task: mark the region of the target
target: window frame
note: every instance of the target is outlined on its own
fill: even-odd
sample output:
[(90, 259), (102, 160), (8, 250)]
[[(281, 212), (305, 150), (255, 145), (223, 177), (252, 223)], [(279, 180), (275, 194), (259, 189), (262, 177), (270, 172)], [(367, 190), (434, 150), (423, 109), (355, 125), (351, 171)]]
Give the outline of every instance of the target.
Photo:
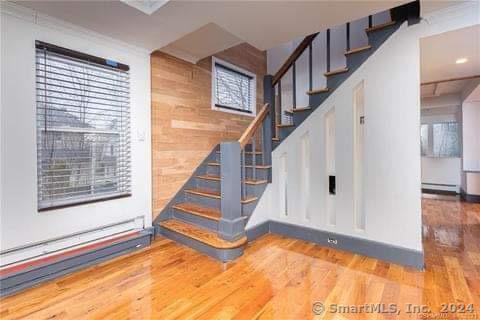
[[(237, 66), (233, 64), (213, 56), (212, 59), (212, 68), (211, 72), (212, 76), (211, 99), (211, 110), (218, 111), (236, 114), (246, 116), (255, 117), (257, 112), (256, 94), (257, 88), (256, 89), (257, 83), (256, 74)], [(217, 98), (216, 91), (217, 79), (216, 75), (217, 71), (217, 65), (230, 70), (243, 76), (250, 78), (251, 84), (250, 90), (251, 100), (251, 112), (246, 110), (239, 109), (234, 107), (222, 105), (218, 103)]]
[[(119, 179), (128, 178), (127, 186), (125, 190), (117, 189), (116, 192), (100, 193), (93, 193), (87, 196), (71, 197), (59, 197), (56, 199), (46, 199), (40, 196), (43, 188), (49, 188), (43, 185), (43, 180), (44, 174), (41, 160), (43, 156), (41, 151), (46, 147), (42, 138), (46, 134), (50, 132), (66, 132), (84, 134), (101, 134), (104, 130), (91, 130), (73, 127), (71, 128), (57, 128), (54, 126), (49, 126), (47, 130), (38, 120), (39, 109), (43, 102), (38, 99), (38, 90), (47, 90), (39, 87), (38, 80), (38, 50), (44, 50), (64, 57), (61, 59), (70, 59), (75, 63), (83, 62), (88, 65), (95, 65), (102, 68), (126, 72), (129, 78), (130, 67), (128, 65), (65, 48), (37, 40), (35, 43), (35, 80), (37, 84), (35, 89), (37, 97), (35, 101), (36, 119), (36, 151), (37, 157), (36, 161), (37, 181), (36, 185), (37, 189), (37, 211), (41, 212), (100, 202), (129, 197), (132, 197), (132, 162), (131, 155), (124, 159), (117, 159), (116, 166), (120, 162), (127, 160), (124, 169), (126, 174), (120, 171), (114, 178)], [(119, 135), (125, 124), (127, 130), (119, 139), (124, 139), (123, 149), (120, 153), (126, 150), (131, 150), (131, 107), (130, 98), (128, 98), (126, 104), (118, 107), (121, 113), (126, 111), (128, 114), (120, 128)], [(128, 79), (128, 97), (130, 97), (130, 82)], [(41, 137), (38, 131), (45, 131)], [(42, 206), (42, 202), (50, 203)], [(57, 84), (51, 83), (50, 85), (54, 86)], [(76, 103), (72, 101), (72, 106)], [(89, 185), (94, 187), (94, 183)]]

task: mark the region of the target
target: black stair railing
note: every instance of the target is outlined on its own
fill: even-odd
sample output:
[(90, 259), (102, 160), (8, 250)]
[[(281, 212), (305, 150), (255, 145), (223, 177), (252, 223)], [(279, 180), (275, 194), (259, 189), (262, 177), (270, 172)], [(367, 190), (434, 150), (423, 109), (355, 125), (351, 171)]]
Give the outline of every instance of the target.
[[(297, 93), (297, 61), (308, 47), (308, 89), (307, 93), (312, 94), (316, 93), (313, 87), (313, 58), (313, 42), (319, 33), (315, 33), (305, 37), (297, 47), (281, 66), (278, 71), (273, 77), (271, 83), (273, 92), (275, 93), (271, 102), (272, 106), (271, 110), (272, 132), (275, 138), (279, 138), (278, 131), (278, 127), (293, 124), (293, 114), (298, 107), (297, 104), (298, 100)], [(291, 84), (292, 103), (290, 113), (283, 109), (282, 93), (285, 93), (285, 84), (282, 92), (282, 80), (289, 70), (292, 73)], [(326, 58), (325, 71), (326, 75), (337, 70), (332, 70), (332, 56), (332, 44), (331, 29), (327, 29), (325, 42)], [(351, 44), (352, 23), (348, 21), (345, 25), (345, 53), (349, 53), (352, 49)], [(368, 29), (374, 28), (374, 15), (368, 15)], [(395, 8), (390, 10), (390, 14), (392, 18), (395, 16)], [(409, 4), (415, 6), (416, 2)], [(327, 90), (327, 88), (319, 88)]]

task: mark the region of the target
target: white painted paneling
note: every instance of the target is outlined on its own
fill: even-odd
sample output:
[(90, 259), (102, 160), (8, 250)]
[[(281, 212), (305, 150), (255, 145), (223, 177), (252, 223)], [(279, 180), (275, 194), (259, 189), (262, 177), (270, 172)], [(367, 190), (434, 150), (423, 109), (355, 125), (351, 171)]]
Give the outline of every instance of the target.
[[(393, 35), (312, 114), (273, 152), (273, 183), (269, 211), (256, 210), (253, 214), (321, 230), (333, 232), (416, 250), (422, 251), (421, 186), (420, 125), (420, 58), (419, 38), (429, 36), (478, 23), (477, 3), (469, 3), (453, 9), (447, 9), (428, 16), (419, 24), (409, 27), (405, 24)], [(353, 117), (352, 104), (354, 87), (363, 80), (365, 84), (366, 121), (365, 126), (365, 202), (366, 224), (364, 233), (355, 229), (353, 215), (353, 147)], [(325, 206), (326, 166), (320, 159), (325, 159), (324, 137), (325, 133), (324, 115), (335, 105), (336, 131), (336, 161), (335, 165), (337, 180), (336, 211), (336, 226), (329, 225)], [(301, 137), (307, 132), (319, 142), (311, 144), (312, 162), (319, 164), (312, 166), (311, 204), (312, 218), (307, 224), (301, 214), (301, 199), (298, 182), (300, 155), (298, 148)], [(280, 164), (280, 158), (287, 150), (289, 174), (289, 216), (283, 217), (279, 205), (278, 168)]]
[(306, 221), (310, 220), (310, 212), (309, 208), (310, 200), (310, 177), (311, 173), (310, 166), (310, 140), (308, 132), (301, 138), (301, 153), (302, 157), (301, 168), (301, 189), (302, 187), (301, 193), (303, 198), (301, 202), (302, 204), (302, 210), (304, 218)]
[[(148, 52), (143, 51), (96, 34), (67, 27), (42, 17), (41, 19), (30, 12), (24, 13), (8, 13), (2, 10), (1, 33), (1, 126), (0, 184), (1, 204), (1, 251), (66, 236), (139, 217), (143, 217), (143, 223), (145, 227), (151, 226), (150, 101), (150, 62)], [(132, 197), (83, 205), (37, 213), (36, 126), (35, 55), (35, 40), (39, 40), (85, 53), (110, 59), (130, 65), (130, 78), (132, 178)], [(70, 246), (71, 242), (62, 245)]]

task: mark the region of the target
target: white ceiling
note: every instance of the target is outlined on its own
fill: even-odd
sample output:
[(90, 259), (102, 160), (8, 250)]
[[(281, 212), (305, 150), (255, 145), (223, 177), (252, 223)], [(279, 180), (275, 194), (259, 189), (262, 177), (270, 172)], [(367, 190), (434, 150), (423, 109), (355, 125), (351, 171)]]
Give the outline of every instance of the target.
[(468, 87), (479, 80), (460, 80), (458, 81), (454, 81), (435, 84), (423, 85), (421, 87), (421, 98), (455, 94), (460, 94)]
[[(421, 51), (421, 82), (428, 82), (476, 75), (480, 75), (480, 25), (469, 27), (421, 39), (420, 45)], [(461, 64), (456, 64), (456, 60), (461, 58), (467, 58), (468, 62)], [(441, 87), (458, 85), (456, 84), (442, 84)]]
[[(245, 41), (261, 50), (265, 50), (299, 37), (350, 21), (406, 3), (411, 0), (355, 0), (305, 1), (301, 0), (279, 1), (251, 1), (229, 0), (208, 1), (158, 0), (117, 0), (103, 1), (69, 0), (42, 0), (30, 1), (16, 0), (15, 3), (35, 10), (39, 12), (151, 51), (161, 49), (179, 57), (193, 62), (211, 54)], [(459, 1), (444, 1), (422, 0), (422, 14), (457, 3)]]
[[(358, 1), (249, 1), (224, 0), (220, 1), (185, 1), (171, 0), (150, 15), (144, 13), (118, 0), (111, 1), (47, 0), (13, 1), (19, 5), (25, 6), (51, 16), (152, 51), (159, 49), (211, 23), (216, 25), (232, 35), (262, 50), (284, 43), (300, 36), (305, 35), (377, 12), (408, 2), (408, 0)], [(218, 42), (218, 46), (224, 48), (224, 44)]]

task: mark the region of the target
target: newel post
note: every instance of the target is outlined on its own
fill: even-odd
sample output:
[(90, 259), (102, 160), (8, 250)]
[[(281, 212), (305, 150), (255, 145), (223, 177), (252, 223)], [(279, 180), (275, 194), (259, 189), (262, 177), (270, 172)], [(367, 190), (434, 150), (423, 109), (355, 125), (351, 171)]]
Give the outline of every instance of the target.
[[(269, 103), (269, 111), (262, 125), (263, 135), (262, 133), (263, 141), (262, 141), (265, 163), (265, 164), (270, 165), (272, 164), (271, 158), (272, 146), (272, 134), (275, 129), (275, 125), (274, 121), (275, 117), (275, 91), (273, 85), (273, 76), (267, 74), (264, 78), (264, 103)], [(268, 182), (271, 182), (271, 169), (268, 178)]]
[(241, 190), (241, 150), (239, 141), (228, 141), (220, 143), (221, 193), (221, 218), (219, 222), (219, 236), (224, 239), (232, 241), (244, 236), (244, 220), (242, 217)]

